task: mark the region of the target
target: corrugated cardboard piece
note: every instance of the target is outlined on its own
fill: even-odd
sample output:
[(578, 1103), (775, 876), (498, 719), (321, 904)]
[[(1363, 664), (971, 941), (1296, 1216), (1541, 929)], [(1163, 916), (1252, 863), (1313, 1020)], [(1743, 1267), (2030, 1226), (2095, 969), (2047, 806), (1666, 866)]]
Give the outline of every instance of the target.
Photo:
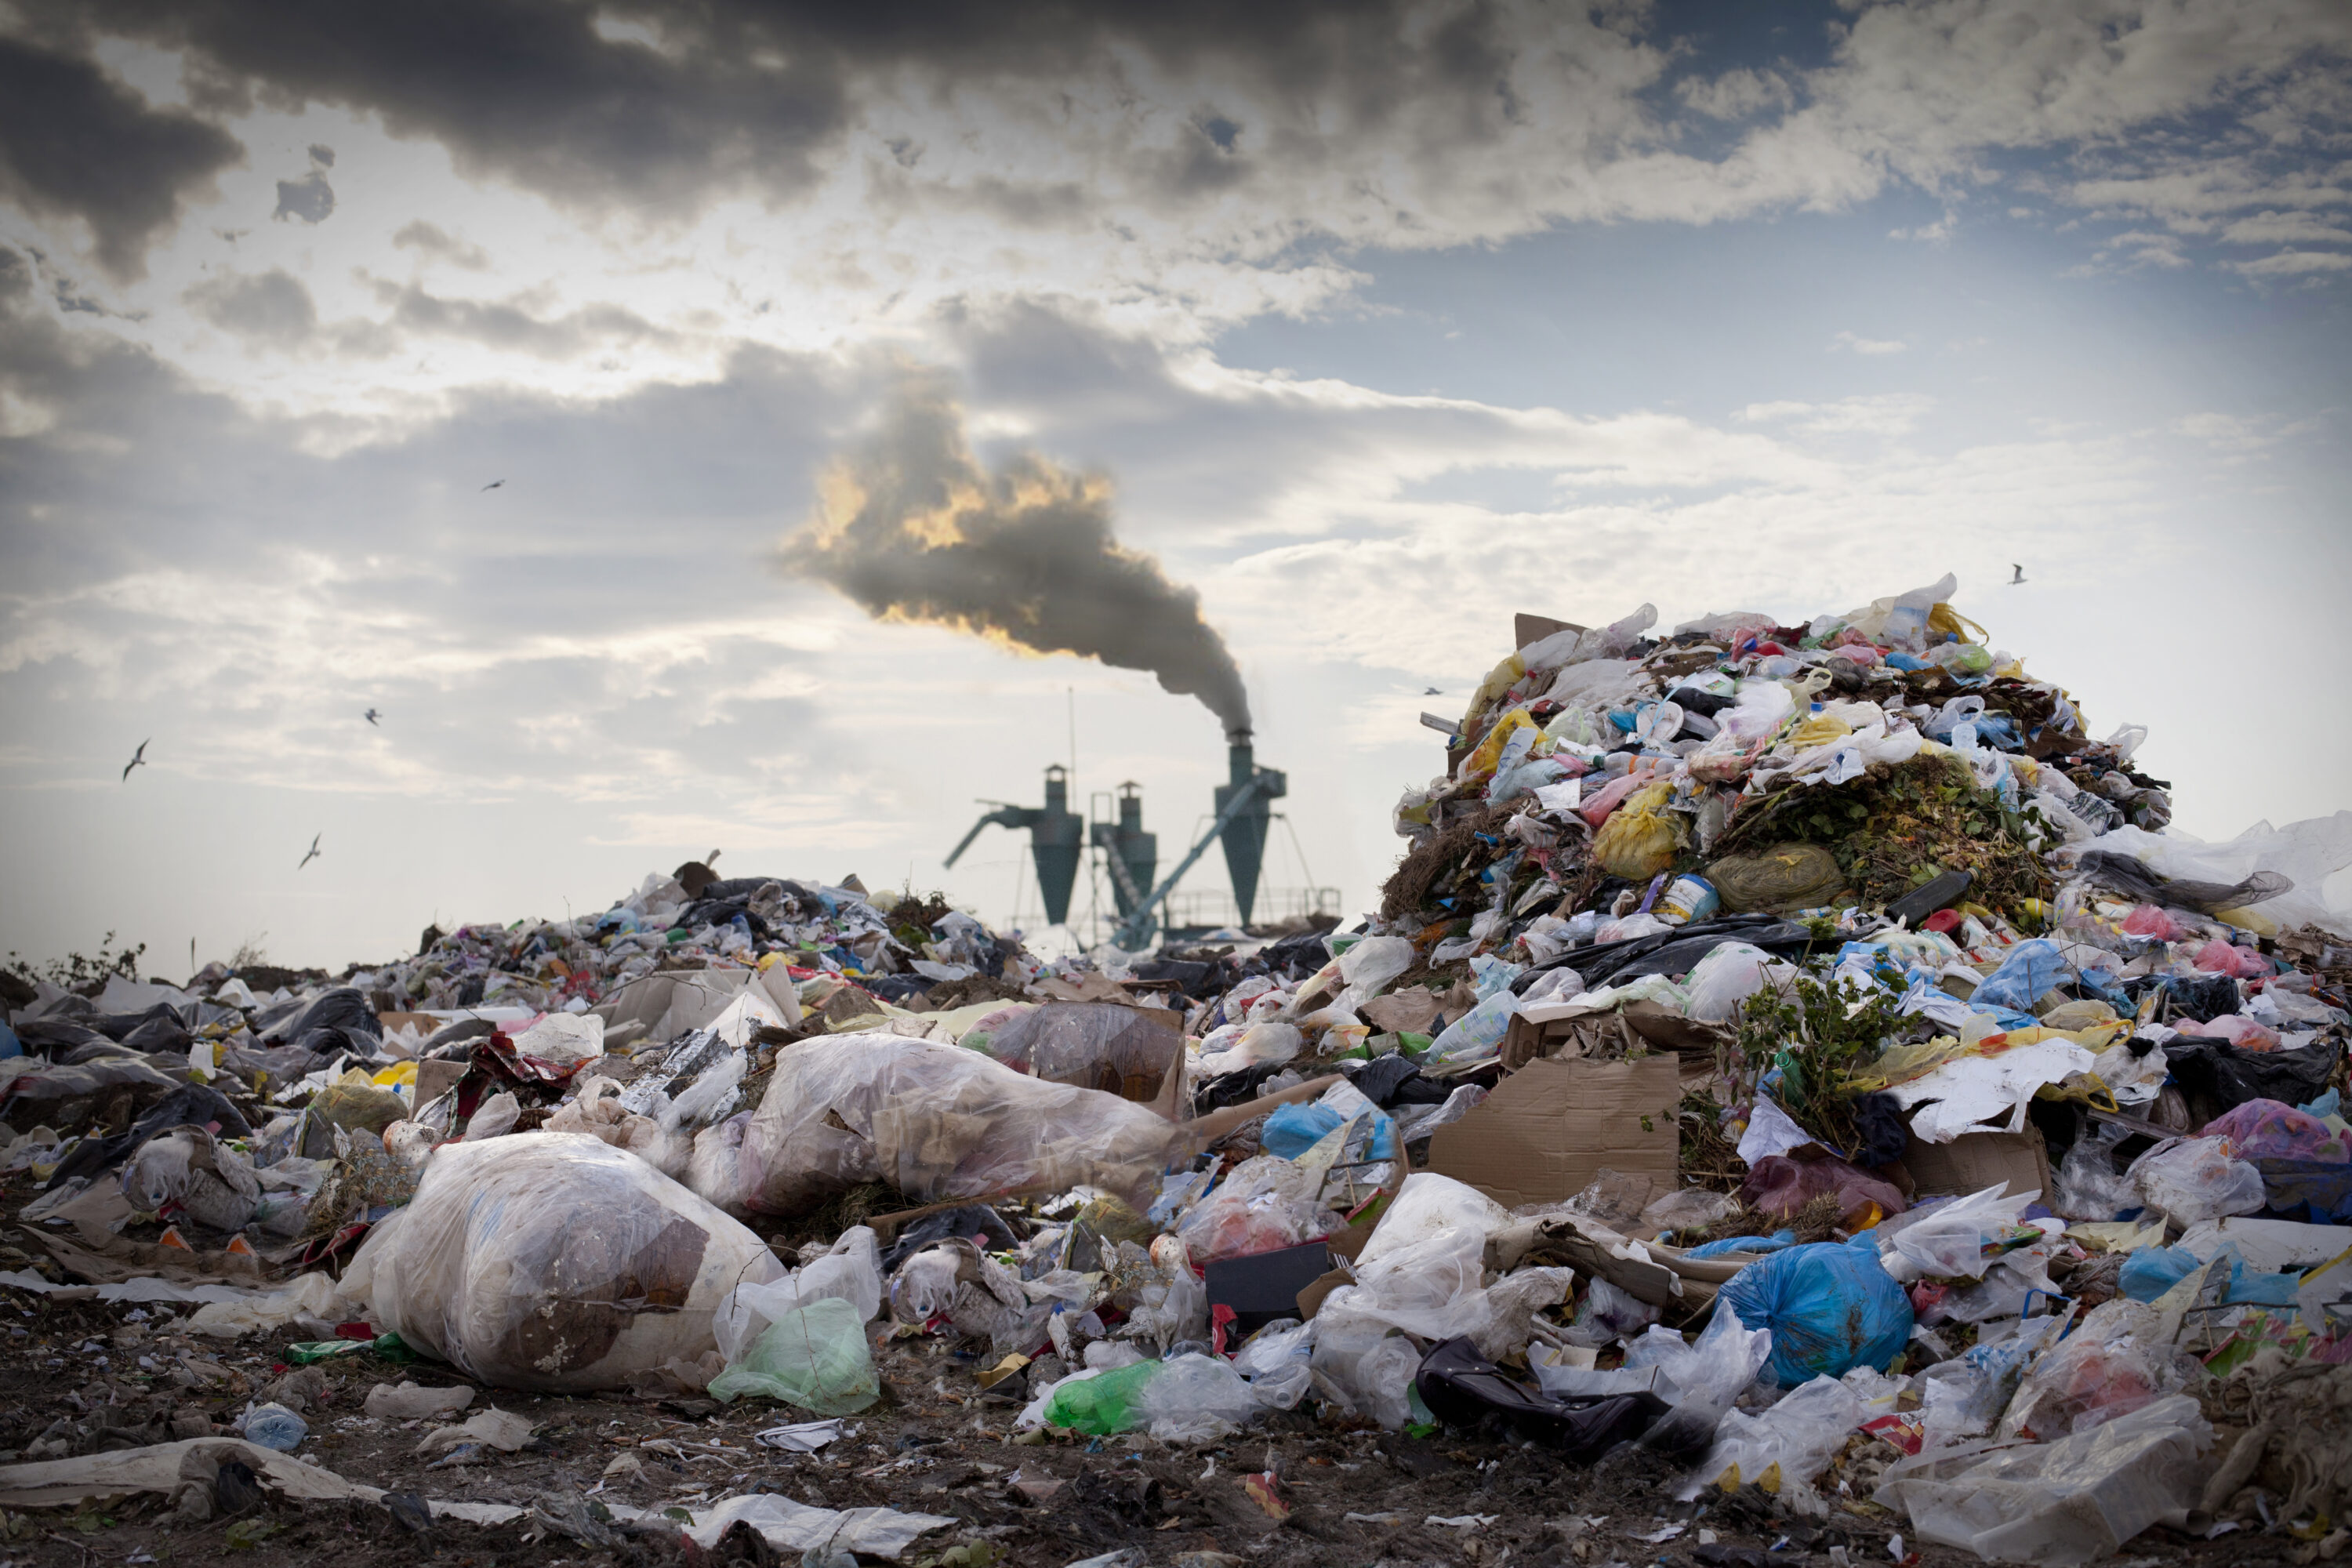
[(2030, 1126), (2024, 1133), (1987, 1131), (1965, 1133), (1946, 1143), (1930, 1143), (1912, 1136), (1902, 1159), (1920, 1195), (1977, 1193), (2006, 1180), (2011, 1193), (2038, 1191), (2046, 1204), (2055, 1192), (2044, 1141), (2039, 1130)]
[(1679, 1063), (1669, 1054), (1613, 1062), (1538, 1058), (1510, 1075), (1461, 1121), (1440, 1129), (1431, 1142), (1429, 1169), (1470, 1184), (1507, 1206), (1566, 1200), (1586, 1187), (1604, 1167), (1627, 1173), (1646, 1173), (1671, 1185), (1676, 1181), (1678, 1151)]

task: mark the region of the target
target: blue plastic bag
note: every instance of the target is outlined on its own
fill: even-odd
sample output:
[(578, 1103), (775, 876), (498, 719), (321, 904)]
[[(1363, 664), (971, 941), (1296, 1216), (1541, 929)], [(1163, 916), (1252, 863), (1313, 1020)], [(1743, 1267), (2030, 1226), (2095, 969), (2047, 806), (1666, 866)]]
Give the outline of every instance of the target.
[(1795, 1244), (1795, 1232), (1784, 1229), (1769, 1236), (1751, 1236), (1725, 1238), (1703, 1244), (1688, 1250), (1684, 1256), (1691, 1259), (1707, 1259), (1736, 1253), (1769, 1254), (1784, 1250)]
[(1969, 1005), (1979, 1010), (2004, 1008), (2028, 1013), (2035, 1002), (2059, 982), (2066, 967), (2054, 943), (2046, 939), (2033, 939), (2016, 945), (1969, 997)]
[[(2118, 1273), (2118, 1289), (2131, 1300), (2145, 1302), (2153, 1301), (2204, 1264), (2184, 1247), (2148, 1247), (2134, 1250)], [(2295, 1309), (2295, 1291), (2302, 1277), (2295, 1271), (2270, 1273), (2250, 1271), (2231, 1246), (2222, 1249), (2230, 1259), (2230, 1282), (2224, 1300), (2226, 1304)]]
[(20, 1041), (5, 1021), (0, 1021), (0, 1059), (13, 1058), (23, 1055), (24, 1051)]
[[(1268, 1116), (1259, 1141), (1264, 1152), (1296, 1161), (1323, 1137), (1342, 1125), (1342, 1117), (1335, 1108), (1318, 1103), (1283, 1105)], [(1391, 1160), (1397, 1157), (1395, 1125), (1388, 1116), (1375, 1112), (1369, 1159)]]
[(1747, 1329), (1769, 1329), (1774, 1338), (1764, 1374), (1784, 1388), (1798, 1387), (1817, 1376), (1840, 1376), (1855, 1366), (1886, 1367), (1906, 1346), (1915, 1320), (1906, 1290), (1881, 1267), (1875, 1237), (1865, 1233), (1846, 1245), (1813, 1244), (1793, 1247), (1749, 1265), (1721, 1288), (1717, 1306), (1733, 1309)]

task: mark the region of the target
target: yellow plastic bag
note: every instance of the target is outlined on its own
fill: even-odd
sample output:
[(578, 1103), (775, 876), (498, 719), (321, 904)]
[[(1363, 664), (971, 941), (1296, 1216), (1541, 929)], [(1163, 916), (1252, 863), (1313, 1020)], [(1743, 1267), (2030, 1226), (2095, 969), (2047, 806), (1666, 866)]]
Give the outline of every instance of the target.
[(1464, 782), (1477, 782), (1491, 778), (1495, 774), (1502, 750), (1512, 733), (1520, 729), (1537, 729), (1535, 722), (1524, 708), (1514, 708), (1496, 722), (1464, 763), (1459, 777)]
[(1664, 809), (1674, 792), (1671, 784), (1651, 784), (1633, 793), (1612, 813), (1594, 838), (1594, 858), (1610, 874), (1634, 881), (1645, 880), (1670, 868), (1683, 839), (1680, 820)]
[(1829, 743), (1853, 733), (1852, 726), (1828, 712), (1811, 713), (1786, 734), (1784, 742), (1801, 752)]

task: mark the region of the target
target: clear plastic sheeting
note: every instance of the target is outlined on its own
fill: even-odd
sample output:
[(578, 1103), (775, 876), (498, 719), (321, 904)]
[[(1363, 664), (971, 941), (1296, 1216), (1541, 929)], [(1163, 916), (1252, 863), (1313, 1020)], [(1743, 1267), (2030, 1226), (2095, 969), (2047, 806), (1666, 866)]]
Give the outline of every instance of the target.
[(641, 1160), (586, 1135), (535, 1132), (445, 1146), (434, 1155), (410, 1205), (380, 1223), (356, 1253), (341, 1283), (341, 1299), (424, 1353), (446, 1360), (493, 1385), (556, 1393), (611, 1388), (673, 1360), (691, 1362), (715, 1350), (714, 1318), (722, 1298), (741, 1284), (774, 1281), (783, 1268), (752, 1232)]
[(879, 1314), (883, 1294), (876, 1235), (870, 1226), (859, 1226), (844, 1232), (828, 1251), (782, 1279), (740, 1284), (721, 1302), (713, 1324), (719, 1353), (731, 1363), (740, 1360), (749, 1346), (785, 1314), (820, 1300), (838, 1298), (856, 1309), (861, 1324)]
[[(697, 1173), (703, 1182), (723, 1181), (726, 1190), (703, 1193), (721, 1207), (779, 1215), (803, 1214), (838, 1192), (868, 1181), (884, 1180), (916, 1202), (1063, 1190), (1086, 1184), (1118, 1194), (1139, 1209), (1147, 1207), (1165, 1168), (1191, 1147), (1185, 1130), (1144, 1107), (1102, 1091), (1043, 1081), (964, 1048), (876, 1033), (856, 1033), (802, 1043), (780, 1056), (764, 1100), (745, 1125), (735, 1158), (706, 1175), (698, 1157)], [(724, 1127), (702, 1134), (704, 1140), (724, 1135)]]
[(2267, 1206), (2267, 1194), (2262, 1175), (2252, 1165), (2231, 1156), (2227, 1141), (2218, 1137), (2166, 1141), (2145, 1153), (2132, 1166), (2130, 1175), (2145, 1205), (2184, 1226), (2217, 1217), (2252, 1214)]
[(2182, 1524), (2200, 1494), (2212, 1433), (2193, 1398), (2177, 1395), (2153, 1402), (2092, 1430), (2056, 1441), (1946, 1457), (1928, 1452), (1889, 1468), (1874, 1500), (1906, 1510), (1921, 1541), (1974, 1551), (1985, 1560), (2066, 1568), (2107, 1555), (2156, 1523)]

